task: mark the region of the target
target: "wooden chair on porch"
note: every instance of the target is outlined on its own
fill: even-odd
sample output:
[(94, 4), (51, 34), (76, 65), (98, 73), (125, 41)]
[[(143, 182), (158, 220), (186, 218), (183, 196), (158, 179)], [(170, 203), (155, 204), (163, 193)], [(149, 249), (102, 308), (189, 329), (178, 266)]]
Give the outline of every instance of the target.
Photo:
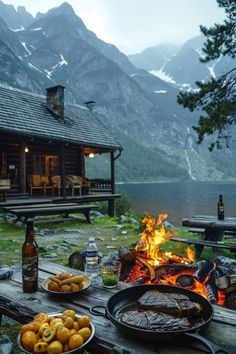
[[(61, 177), (60, 175), (56, 175), (51, 177), (51, 183), (55, 191), (56, 190), (57, 192), (57, 196), (60, 197), (61, 185)], [(69, 185), (68, 181), (66, 179), (66, 183), (65, 188), (68, 190), (70, 186)]]
[(67, 175), (66, 178), (66, 182), (71, 190), (72, 197), (73, 196), (74, 196), (77, 190), (80, 196), (81, 194), (81, 185), (76, 175)]
[(28, 178), (29, 192), (31, 197), (33, 196), (33, 192), (36, 191), (42, 192), (42, 194), (44, 193), (44, 189), (42, 184), (41, 177), (40, 175), (29, 175)]
[(54, 196), (54, 188), (52, 184), (51, 185), (50, 180), (48, 176), (34, 175), (30, 175), (29, 177), (28, 175), (29, 185), (29, 190), (30, 196), (33, 196), (33, 191), (42, 191), (44, 196), (46, 196), (48, 190), (52, 192), (52, 196)]
[(89, 181), (86, 179), (80, 176), (76, 176), (78, 181), (81, 186), (81, 190), (83, 195), (85, 194), (85, 195), (89, 194), (90, 188), (90, 181)]

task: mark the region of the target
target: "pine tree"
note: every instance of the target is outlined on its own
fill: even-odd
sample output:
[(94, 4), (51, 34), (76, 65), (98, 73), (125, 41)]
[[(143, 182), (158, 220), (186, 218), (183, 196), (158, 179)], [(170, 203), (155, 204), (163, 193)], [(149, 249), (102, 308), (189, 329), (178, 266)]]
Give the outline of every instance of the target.
[[(199, 145), (204, 139), (205, 135), (214, 135), (213, 144), (208, 148), (213, 151), (214, 147), (221, 148), (225, 144), (228, 148), (231, 137), (231, 131), (230, 126), (236, 125), (236, 67), (217, 78), (211, 78), (207, 83), (196, 81), (196, 85), (199, 91), (192, 93), (179, 93), (177, 100), (179, 104), (191, 111), (197, 110), (201, 111), (198, 125), (192, 128), (197, 132)], [(226, 14), (226, 18), (222, 24), (216, 24), (208, 29), (204, 26), (200, 26), (201, 31), (207, 38), (203, 48), (204, 57), (199, 60), (204, 63), (217, 59), (223, 56), (228, 56), (234, 59), (236, 56), (236, 0), (217, 0), (218, 5), (224, 8)]]

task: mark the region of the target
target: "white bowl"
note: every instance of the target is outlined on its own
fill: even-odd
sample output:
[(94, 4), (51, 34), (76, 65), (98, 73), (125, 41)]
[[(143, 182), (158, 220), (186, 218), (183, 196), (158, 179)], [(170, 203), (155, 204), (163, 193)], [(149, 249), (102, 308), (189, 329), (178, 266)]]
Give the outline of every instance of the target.
[[(90, 341), (91, 341), (95, 334), (95, 328), (93, 324), (91, 322), (90, 324), (91, 334), (89, 338), (79, 347), (66, 352), (63, 352), (63, 354), (68, 354), (77, 353), (84, 349)], [(30, 352), (23, 348), (23, 347), (21, 344), (20, 337), (20, 333), (17, 338), (17, 343), (21, 351), (22, 351), (27, 354), (35, 354), (32, 352)], [(61, 317), (62, 315), (62, 313), (51, 313), (50, 312), (49, 317)], [(80, 317), (80, 315), (76, 314), (76, 316)]]

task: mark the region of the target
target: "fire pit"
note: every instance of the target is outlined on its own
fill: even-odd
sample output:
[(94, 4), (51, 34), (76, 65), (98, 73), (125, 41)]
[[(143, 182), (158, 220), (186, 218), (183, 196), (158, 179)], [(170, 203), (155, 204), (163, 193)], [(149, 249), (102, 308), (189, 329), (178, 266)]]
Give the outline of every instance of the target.
[(223, 287), (226, 274), (228, 276), (236, 272), (236, 261), (228, 262), (223, 262), (224, 257), (218, 257), (213, 261), (202, 260), (195, 263), (195, 252), (189, 247), (186, 248), (186, 256), (181, 256), (175, 253), (163, 251), (160, 247), (174, 235), (174, 231), (165, 229), (163, 221), (167, 218), (167, 214), (160, 214), (157, 220), (151, 217), (146, 216), (143, 220), (145, 227), (141, 235), (141, 239), (137, 244), (134, 251), (131, 251), (125, 247), (121, 246), (118, 253), (123, 265), (121, 279), (122, 281), (136, 285), (145, 284), (155, 284), (170, 285), (180, 287), (191, 290), (205, 297), (213, 304), (223, 305), (236, 310), (236, 283), (231, 284), (226, 288)]

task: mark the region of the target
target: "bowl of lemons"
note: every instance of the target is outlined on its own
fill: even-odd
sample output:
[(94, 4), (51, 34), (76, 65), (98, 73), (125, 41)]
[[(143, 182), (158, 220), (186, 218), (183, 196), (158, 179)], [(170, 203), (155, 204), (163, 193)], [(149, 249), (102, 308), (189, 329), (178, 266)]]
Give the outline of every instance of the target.
[(78, 315), (73, 309), (67, 309), (60, 313), (38, 313), (31, 322), (21, 326), (17, 341), (20, 350), (28, 354), (36, 353), (55, 354), (65, 353), (68, 354), (76, 353), (82, 351), (85, 347), (92, 339), (95, 333), (95, 328), (91, 321), (89, 316), (83, 315)]

